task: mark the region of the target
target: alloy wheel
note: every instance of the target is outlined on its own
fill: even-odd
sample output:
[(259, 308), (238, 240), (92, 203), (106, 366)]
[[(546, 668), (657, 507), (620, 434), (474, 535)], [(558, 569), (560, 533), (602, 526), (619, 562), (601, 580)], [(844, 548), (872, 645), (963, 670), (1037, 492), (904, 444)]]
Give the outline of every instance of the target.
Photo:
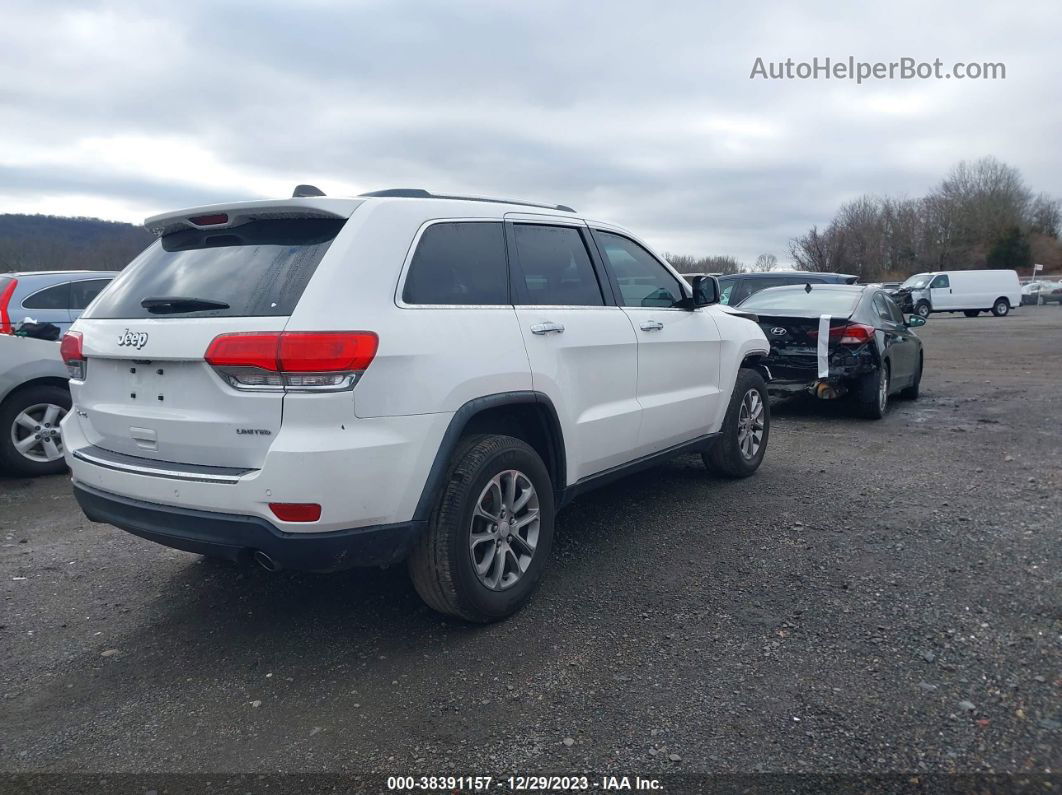
[(10, 430), (11, 438), (14, 447), (25, 458), (38, 463), (50, 463), (63, 457), (63, 447), (59, 423), (68, 411), (63, 406), (47, 403), (40, 403), (28, 407), (16, 416)]
[(495, 475), (486, 485), (478, 498), (470, 525), (469, 548), (474, 570), (479, 581), (490, 590), (503, 591), (515, 585), (528, 570), (538, 543), (540, 520), (538, 495), (529, 478), (519, 470), (505, 470)]
[(739, 411), (737, 427), (738, 443), (742, 456), (747, 460), (753, 459), (759, 451), (761, 446), (765, 424), (764, 420), (765, 410), (762, 397), (758, 389), (749, 389), (744, 395)]

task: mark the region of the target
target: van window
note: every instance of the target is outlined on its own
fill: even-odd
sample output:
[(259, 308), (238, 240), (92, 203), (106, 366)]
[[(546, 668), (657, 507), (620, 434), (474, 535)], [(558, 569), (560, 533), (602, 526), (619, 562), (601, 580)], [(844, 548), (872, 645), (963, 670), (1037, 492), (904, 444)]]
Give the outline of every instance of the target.
[(525, 296), (522, 301), (529, 305), (604, 306), (602, 293), (582, 235), (579, 229), (567, 226), (536, 225), (518, 223), (513, 227), (519, 264), (524, 280)]
[(507, 263), (503, 228), (501, 222), (447, 222), (430, 225), (422, 234), (411, 263), (402, 294), (403, 301), (408, 304), (433, 305), (509, 305)]
[(69, 307), (70, 283), (65, 281), (64, 283), (43, 289), (29, 296), (21, 302), (24, 309), (65, 309)]
[(935, 277), (930, 285), (930, 289), (943, 288), (950, 288), (950, 281), (947, 275), (942, 274)]
[(683, 299), (685, 294), (679, 282), (660, 262), (641, 246), (622, 236), (602, 231), (595, 231), (595, 237), (619, 286), (623, 307), (638, 307), (670, 308)]
[[(165, 235), (142, 252), (122, 273), (85, 315), (92, 318), (115, 318), (245, 316), (287, 316), (291, 314), (319, 263), (344, 224), (344, 219), (315, 219), (256, 220), (237, 227), (220, 230), (184, 230)], [(140, 305), (145, 298), (176, 297), (202, 299), (227, 303), (229, 308), (202, 309), (162, 314), (154, 313)]]

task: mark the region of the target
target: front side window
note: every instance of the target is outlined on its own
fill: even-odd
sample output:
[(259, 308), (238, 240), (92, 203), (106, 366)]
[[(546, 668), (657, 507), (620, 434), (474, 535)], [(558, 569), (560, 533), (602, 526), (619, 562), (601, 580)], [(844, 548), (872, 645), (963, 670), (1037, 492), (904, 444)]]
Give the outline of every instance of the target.
[(446, 222), (433, 224), (424, 231), (413, 257), (402, 293), (403, 301), (408, 304), (431, 305), (508, 305), (508, 272), (503, 228), (501, 222)]
[(950, 288), (950, 281), (948, 276), (942, 274), (935, 277), (930, 285), (931, 289), (946, 288)]
[(69, 307), (70, 291), (70, 282), (64, 283), (47, 288), (27, 297), (22, 303), (23, 309), (65, 309)]
[(529, 305), (581, 306), (604, 306), (604, 299), (581, 231), (575, 227), (527, 224), (518, 223), (513, 227), (519, 264), (524, 283), (524, 302)]
[(729, 305), (731, 301), (731, 297), (735, 283), (735, 280), (731, 279), (719, 279), (720, 291), (720, 303)]
[(624, 237), (609, 232), (595, 231), (595, 237), (619, 287), (622, 305), (628, 307), (645, 307), (668, 308), (675, 306), (685, 295), (678, 280), (654, 257), (642, 247)]

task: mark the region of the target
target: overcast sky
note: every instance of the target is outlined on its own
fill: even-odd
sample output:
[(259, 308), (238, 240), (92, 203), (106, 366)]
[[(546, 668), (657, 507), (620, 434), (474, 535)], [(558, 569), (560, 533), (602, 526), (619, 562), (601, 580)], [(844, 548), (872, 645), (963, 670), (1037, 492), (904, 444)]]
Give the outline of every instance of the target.
[[(587, 2), (352, 2), (76, 2), (0, 0), (0, 212), (40, 212), (141, 222), (148, 214), (197, 204), (288, 195), (296, 182), (313, 182), (332, 195), (399, 186), (572, 204), (579, 211), (629, 226), (662, 252), (734, 255), (750, 263), (762, 251), (786, 260), (787, 239), (831, 218), (839, 203), (863, 193), (922, 195), (959, 159), (992, 154), (1021, 169), (1032, 189), (1062, 196), (1062, 5), (1055, 0), (1019, 3), (825, 3)], [(898, 61), (1004, 62), (1006, 80), (853, 81), (749, 79), (754, 62), (817, 58)]]

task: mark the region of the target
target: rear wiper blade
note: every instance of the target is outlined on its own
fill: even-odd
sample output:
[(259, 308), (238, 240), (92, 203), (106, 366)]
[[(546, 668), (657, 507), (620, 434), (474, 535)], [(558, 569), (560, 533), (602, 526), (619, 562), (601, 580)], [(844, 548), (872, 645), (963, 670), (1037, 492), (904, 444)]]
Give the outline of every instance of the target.
[(153, 313), (178, 313), (217, 309), (227, 309), (231, 306), (224, 302), (201, 298), (179, 297), (151, 297), (143, 299), (140, 303), (142, 307)]

